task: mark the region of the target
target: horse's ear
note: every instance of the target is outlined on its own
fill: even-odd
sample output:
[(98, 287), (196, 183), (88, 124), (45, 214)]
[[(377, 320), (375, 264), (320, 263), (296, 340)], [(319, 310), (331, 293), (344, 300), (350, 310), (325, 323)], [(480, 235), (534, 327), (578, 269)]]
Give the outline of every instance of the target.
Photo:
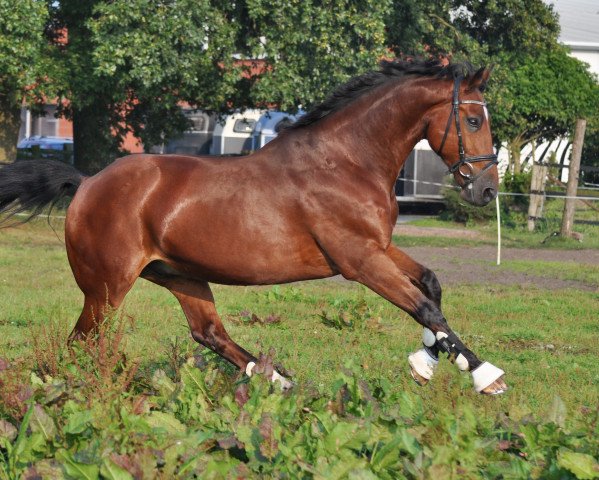
[(472, 91), (477, 89), (482, 92), (485, 90), (488, 81), (492, 72), (493, 66), (488, 67), (481, 67), (470, 79), (468, 83), (467, 91)]

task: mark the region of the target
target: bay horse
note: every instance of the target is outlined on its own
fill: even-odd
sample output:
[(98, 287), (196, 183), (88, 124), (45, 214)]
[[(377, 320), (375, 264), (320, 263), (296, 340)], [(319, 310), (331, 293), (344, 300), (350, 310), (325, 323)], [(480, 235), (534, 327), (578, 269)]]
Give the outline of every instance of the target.
[[(0, 211), (10, 215), (31, 208), (34, 214), (63, 195), (73, 195), (66, 217), (65, 240), (69, 262), (78, 285), (84, 294), (84, 306), (69, 340), (86, 337), (102, 321), (106, 307), (117, 308), (139, 276), (170, 290), (181, 304), (194, 340), (212, 350), (251, 376), (257, 359), (230, 339), (217, 313), (209, 283), (236, 285), (269, 285), (341, 275), (347, 279), (361, 283), (411, 315), (423, 328), (423, 347), (408, 357), (412, 376), (421, 386), (431, 379), (441, 351), (462, 370), (471, 372), (475, 389), (485, 395), (505, 392), (504, 371), (477, 358), (450, 328), (441, 310), (441, 287), (434, 273), (394, 246), (391, 239), (398, 212), (393, 186), (410, 151), (420, 139), (427, 139), (462, 188), (462, 199), (482, 207), (497, 195), (498, 176), (488, 116), (482, 94), (490, 74), (488, 68), (474, 69), (469, 63), (443, 65), (437, 61), (382, 61), (380, 69), (355, 77), (260, 150), (244, 158), (141, 154), (122, 157), (95, 175), (85, 176), (67, 164), (46, 160), (16, 162), (0, 169)], [(292, 384), (276, 371), (271, 378), (285, 388)]]

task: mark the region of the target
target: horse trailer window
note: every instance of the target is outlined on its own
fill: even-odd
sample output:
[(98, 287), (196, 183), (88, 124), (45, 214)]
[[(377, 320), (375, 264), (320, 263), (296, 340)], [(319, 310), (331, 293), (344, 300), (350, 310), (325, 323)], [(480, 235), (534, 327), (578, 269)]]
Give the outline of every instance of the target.
[(205, 117), (202, 113), (194, 112), (185, 112), (186, 116), (191, 123), (190, 127), (189, 132), (201, 132), (205, 131)]
[(236, 120), (234, 126), (233, 131), (236, 133), (252, 133), (253, 130), (256, 123), (256, 121), (252, 119), (243, 118), (243, 119)]

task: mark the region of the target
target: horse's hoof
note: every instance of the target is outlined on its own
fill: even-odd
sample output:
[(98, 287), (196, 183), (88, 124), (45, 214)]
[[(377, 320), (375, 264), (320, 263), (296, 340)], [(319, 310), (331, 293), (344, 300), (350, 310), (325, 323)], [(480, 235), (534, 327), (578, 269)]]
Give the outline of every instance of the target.
[(420, 375), (412, 368), (411, 367), (410, 372), (411, 376), (414, 380), (419, 386), (425, 386), (430, 381)]
[(427, 384), (432, 377), (435, 369), (438, 363), (438, 360), (432, 357), (425, 349), (422, 349), (409, 355), (408, 360), (410, 367), (411, 376), (418, 385), (423, 386)]
[(503, 393), (507, 391), (508, 387), (502, 376), (496, 380), (486, 387), (480, 391), (481, 394), (488, 395), (498, 395)]
[(507, 386), (503, 379), (505, 372), (488, 362), (484, 362), (471, 371), (475, 391), (488, 395), (495, 395), (503, 393), (507, 390)]
[(281, 375), (276, 371), (274, 371), (271, 378), (271, 382), (275, 383), (279, 382), (281, 390), (282, 391), (284, 392), (289, 390), (294, 387), (294, 383), (289, 380)]

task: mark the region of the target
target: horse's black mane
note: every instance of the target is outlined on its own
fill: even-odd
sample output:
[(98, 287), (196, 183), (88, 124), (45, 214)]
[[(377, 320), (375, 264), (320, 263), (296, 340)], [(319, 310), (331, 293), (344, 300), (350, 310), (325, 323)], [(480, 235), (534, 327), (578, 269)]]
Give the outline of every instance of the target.
[(443, 64), (438, 60), (428, 60), (415, 59), (407, 60), (380, 61), (380, 71), (371, 71), (351, 79), (346, 83), (338, 88), (324, 101), (299, 118), (289, 129), (300, 128), (312, 124), (333, 112), (338, 111), (363, 94), (393, 79), (401, 78), (410, 75), (453, 79), (460, 76), (466, 79), (473, 75), (477, 70), (468, 62)]

